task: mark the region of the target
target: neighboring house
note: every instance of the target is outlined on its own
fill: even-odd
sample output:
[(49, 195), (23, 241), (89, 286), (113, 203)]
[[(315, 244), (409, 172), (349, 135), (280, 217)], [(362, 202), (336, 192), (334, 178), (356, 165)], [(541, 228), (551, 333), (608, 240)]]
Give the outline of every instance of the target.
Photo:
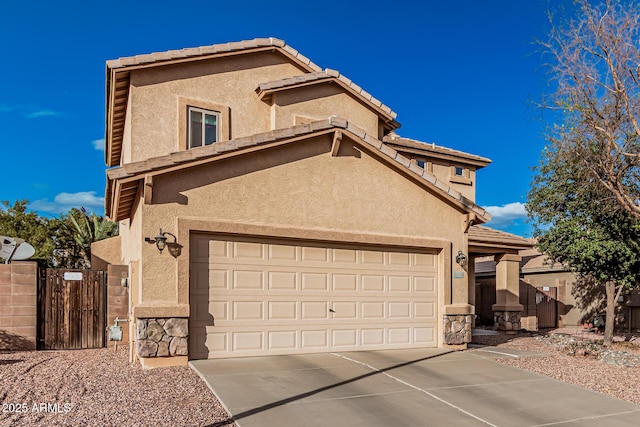
[[(106, 153), (107, 170), (106, 215), (120, 224), (120, 249), (101, 258), (129, 267), (131, 338), (133, 352), (145, 367), (184, 364), (189, 359), (395, 348), (463, 346), (470, 341), (475, 299), (474, 257), (492, 255), (498, 262), (495, 312), (501, 329), (519, 329), (519, 251), (531, 245), (526, 240), (482, 226), (491, 216), (475, 203), (476, 171), (490, 163), (486, 158), (399, 137), (394, 131), (400, 126), (393, 111), (336, 70), (323, 70), (279, 39), (267, 38), (123, 58), (107, 62)], [(156, 245), (167, 239), (167, 249), (160, 251)]]
[[(590, 323), (593, 317), (604, 311), (602, 307), (598, 308), (592, 301), (603, 300), (604, 289), (587, 294), (576, 286), (577, 276), (561, 265), (549, 263), (548, 258), (534, 248), (519, 251), (522, 258), (519, 297), (523, 308), (521, 320), (523, 329), (534, 330), (541, 328), (570, 327), (582, 327), (584, 323)], [(493, 315), (491, 307), (495, 300), (496, 263), (490, 259), (478, 258), (476, 262), (476, 312), (480, 323), (491, 325)], [(623, 331), (636, 332), (640, 330), (640, 296), (637, 291), (622, 292), (617, 309), (616, 328)]]

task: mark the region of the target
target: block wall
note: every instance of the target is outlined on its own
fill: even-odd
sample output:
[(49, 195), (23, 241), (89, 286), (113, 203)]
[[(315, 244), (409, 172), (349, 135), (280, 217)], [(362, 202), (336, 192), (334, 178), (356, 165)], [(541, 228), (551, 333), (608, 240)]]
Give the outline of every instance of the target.
[(10, 264), (0, 264), (0, 350), (31, 350), (36, 348), (37, 324), (37, 276), (38, 268), (36, 262), (14, 262)]

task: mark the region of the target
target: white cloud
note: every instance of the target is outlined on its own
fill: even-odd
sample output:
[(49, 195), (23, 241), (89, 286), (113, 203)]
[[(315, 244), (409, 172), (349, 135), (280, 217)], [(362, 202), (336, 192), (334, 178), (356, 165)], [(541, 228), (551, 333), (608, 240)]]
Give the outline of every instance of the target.
[(522, 221), (527, 219), (527, 213), (525, 208), (525, 204), (518, 202), (510, 203), (501, 206), (489, 206), (484, 208), (492, 215), (492, 220), (487, 224), (497, 228), (506, 227), (513, 224), (517, 221)]
[(78, 208), (83, 207), (90, 211), (97, 211), (98, 214), (103, 209), (104, 203), (104, 198), (96, 196), (96, 191), (90, 191), (86, 192), (68, 193), (63, 192), (55, 196), (53, 201), (49, 201), (48, 199), (38, 199), (28, 205), (29, 209), (41, 212), (46, 212), (54, 214), (60, 214), (65, 213), (72, 208)]
[(64, 116), (64, 113), (58, 111), (46, 109), (41, 109), (43, 110), (37, 110), (29, 112), (25, 114), (25, 118), (30, 119), (32, 119), (44, 117), (60, 117)]
[(93, 139), (92, 144), (95, 150), (102, 151), (104, 151), (104, 145), (105, 141), (104, 138), (102, 138), (100, 139), (94, 140)]

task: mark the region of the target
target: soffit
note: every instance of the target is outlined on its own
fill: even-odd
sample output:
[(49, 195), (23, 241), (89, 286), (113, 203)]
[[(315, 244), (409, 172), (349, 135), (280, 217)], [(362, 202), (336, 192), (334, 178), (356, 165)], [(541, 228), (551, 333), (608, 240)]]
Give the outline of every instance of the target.
[(210, 145), (129, 164), (108, 170), (105, 206), (106, 215), (113, 220), (118, 221), (129, 217), (136, 200), (136, 195), (145, 180), (149, 180), (155, 175), (168, 173), (239, 155), (321, 135), (333, 133), (336, 138), (346, 136), (373, 155), (385, 162), (399, 172), (404, 174), (462, 212), (473, 213), (479, 222), (486, 222), (491, 218), (490, 214), (444, 182), (415, 164), (395, 150), (346, 120), (336, 117), (332, 117), (327, 120), (318, 121), (290, 128), (276, 130), (230, 141), (221, 142)]

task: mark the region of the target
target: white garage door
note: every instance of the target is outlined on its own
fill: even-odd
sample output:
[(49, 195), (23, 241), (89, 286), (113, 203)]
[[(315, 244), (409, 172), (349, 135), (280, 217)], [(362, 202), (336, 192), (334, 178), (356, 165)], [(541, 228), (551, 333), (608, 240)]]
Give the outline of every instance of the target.
[(435, 251), (421, 253), (336, 245), (325, 246), (307, 242), (301, 243), (264, 239), (238, 238), (196, 234), (191, 236), (190, 301), (191, 308), (190, 331), (190, 358), (194, 359), (356, 350), (367, 350), (437, 346), (437, 256)]

